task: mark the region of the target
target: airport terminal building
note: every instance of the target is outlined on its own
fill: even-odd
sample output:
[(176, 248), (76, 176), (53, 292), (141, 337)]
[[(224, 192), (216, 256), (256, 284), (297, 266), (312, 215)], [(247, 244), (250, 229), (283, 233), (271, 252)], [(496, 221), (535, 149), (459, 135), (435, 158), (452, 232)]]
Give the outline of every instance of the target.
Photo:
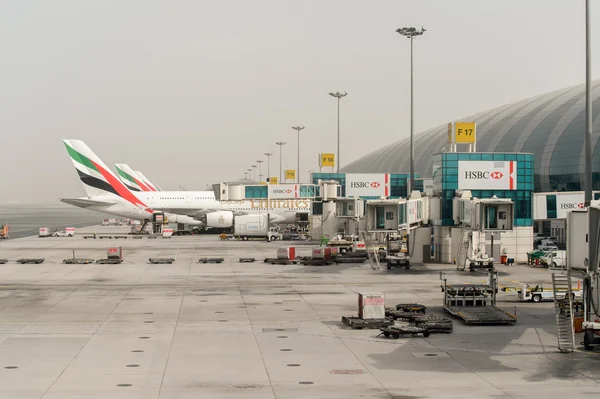
[[(583, 201), (584, 177), (585, 88), (583, 84), (540, 95), (456, 120), (473, 121), (477, 122), (477, 153), (496, 159), (494, 154), (533, 154), (532, 159), (524, 164), (528, 174), (534, 172), (522, 184), (527, 185), (527, 191), (532, 189), (536, 199), (526, 198), (530, 211), (523, 204), (517, 208), (522, 215), (520, 222), (527, 225), (531, 219), (536, 225), (536, 230), (558, 238), (562, 242), (565, 236), (565, 218), (561, 208), (580, 205)], [(346, 173), (406, 173), (410, 168), (409, 137), (368, 154), (341, 169)], [(449, 153), (448, 126), (445, 124), (416, 135), (414, 140), (415, 174), (426, 179), (432, 179), (436, 154)], [(600, 190), (600, 80), (592, 81), (593, 126), (592, 153), (593, 190)], [(445, 154), (448, 163), (468, 155)], [(594, 192), (594, 199), (600, 199), (600, 193)], [(484, 194), (476, 191), (472, 195)]]
[[(531, 98), (456, 120), (475, 121), (477, 124), (477, 152), (486, 153), (534, 153), (534, 192), (583, 191), (585, 108), (585, 85), (578, 85)], [(410, 168), (409, 137), (366, 155), (342, 168), (343, 173), (406, 173)], [(414, 145), (415, 161), (415, 173), (423, 177), (431, 177), (434, 154), (446, 151), (448, 127), (443, 125), (415, 135)], [(600, 190), (600, 80), (592, 81), (593, 121), (593, 190)]]

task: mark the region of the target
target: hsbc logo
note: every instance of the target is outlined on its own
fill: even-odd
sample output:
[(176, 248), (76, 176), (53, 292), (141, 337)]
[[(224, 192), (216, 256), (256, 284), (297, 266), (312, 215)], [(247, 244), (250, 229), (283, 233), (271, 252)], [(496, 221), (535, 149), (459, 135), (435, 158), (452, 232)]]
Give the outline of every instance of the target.
[(381, 185), (381, 183), (377, 182), (351, 182), (350, 184), (351, 188), (379, 188)]
[(273, 192), (275, 194), (291, 194), (292, 192), (292, 190), (290, 189), (274, 189)]
[(465, 179), (493, 179), (497, 180), (501, 179), (505, 175), (501, 172), (497, 171), (493, 172), (473, 171), (465, 171)]
[(567, 203), (565, 204), (560, 204), (560, 209), (567, 210), (577, 209), (581, 209), (585, 208), (585, 207), (584, 203)]

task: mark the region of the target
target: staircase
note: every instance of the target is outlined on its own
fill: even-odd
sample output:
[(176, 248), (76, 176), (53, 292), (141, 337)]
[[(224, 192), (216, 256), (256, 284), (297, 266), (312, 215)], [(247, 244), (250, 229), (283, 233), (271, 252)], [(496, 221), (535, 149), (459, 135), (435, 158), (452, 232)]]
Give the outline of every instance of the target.
[[(573, 300), (571, 286), (570, 272), (568, 270), (566, 274), (553, 273), (552, 277), (555, 311), (557, 327), (558, 343), (558, 349), (565, 354), (574, 350), (574, 337), (572, 311), (573, 305)], [(563, 295), (567, 292), (566, 296)]]
[(456, 269), (460, 271), (464, 271), (467, 259), (468, 250), (470, 245), (470, 237), (471, 231), (463, 228), (461, 231), (461, 242), (457, 259), (456, 264)]
[[(380, 269), (379, 257), (378, 252), (374, 250), (373, 242), (370, 238), (369, 234), (363, 230), (360, 235), (365, 244), (370, 264), (372, 269), (376, 270)], [(373, 253), (370, 252), (373, 251)]]

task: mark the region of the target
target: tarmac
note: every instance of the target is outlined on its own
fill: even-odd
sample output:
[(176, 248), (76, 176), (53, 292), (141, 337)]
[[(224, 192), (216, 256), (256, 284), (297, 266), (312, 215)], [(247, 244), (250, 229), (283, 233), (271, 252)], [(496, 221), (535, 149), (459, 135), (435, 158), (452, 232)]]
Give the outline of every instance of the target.
[[(261, 262), (264, 257), (275, 257), (277, 247), (296, 245), (292, 242), (222, 241), (211, 235), (150, 239), (93, 240), (81, 238), (85, 232), (124, 233), (126, 228), (97, 226), (78, 230), (74, 238), (46, 238), (30, 237), (0, 242), (0, 257), (10, 260), (0, 268), (0, 398), (23, 399), (124, 398), (201, 399), (218, 398), (378, 398), (594, 398), (600, 394), (600, 350), (565, 354), (558, 353), (553, 303), (519, 303), (515, 293), (499, 293), (499, 307), (517, 314), (518, 322), (513, 326), (468, 326), (455, 319), (453, 333), (393, 340), (378, 336), (379, 330), (352, 330), (341, 322), (341, 317), (357, 315), (357, 292), (384, 292), (387, 307), (400, 303), (426, 304), (428, 313), (443, 315), (440, 270), (446, 273), (449, 282), (485, 282), (486, 271), (457, 272), (452, 265), (430, 264), (409, 269), (373, 270), (369, 263), (324, 266), (272, 265)], [(498, 265), (499, 283), (505, 286), (540, 282), (551, 287), (550, 271), (522, 265)], [(104, 258), (108, 246), (123, 246), (124, 263), (117, 265), (64, 265), (61, 260), (72, 256)], [(175, 257), (174, 264), (151, 265), (149, 257)], [(44, 257), (43, 264), (16, 264), (19, 257)], [(197, 263), (201, 257), (224, 257), (223, 264)], [(238, 263), (239, 257), (256, 257), (256, 263)], [(298, 252), (307, 254), (309, 246), (301, 245)]]

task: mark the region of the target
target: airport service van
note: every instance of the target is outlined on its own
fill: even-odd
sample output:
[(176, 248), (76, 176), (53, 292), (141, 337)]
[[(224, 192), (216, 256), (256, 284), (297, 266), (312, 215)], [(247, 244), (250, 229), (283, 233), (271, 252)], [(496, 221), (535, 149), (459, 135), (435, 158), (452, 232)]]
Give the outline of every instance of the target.
[[(523, 284), (520, 290), (518, 290), (518, 297), (520, 301), (532, 301), (537, 303), (543, 301), (554, 301), (554, 295), (553, 290), (551, 286), (545, 288), (541, 283), (534, 286), (536, 287), (531, 287), (527, 284)], [(577, 287), (572, 287), (572, 294), (574, 300), (580, 300), (582, 295), (582, 291)], [(558, 292), (558, 299), (565, 299), (567, 293), (566, 289)]]
[(564, 269), (566, 266), (566, 250), (552, 250), (546, 252), (540, 259), (540, 264), (545, 267), (551, 268), (555, 268)]

